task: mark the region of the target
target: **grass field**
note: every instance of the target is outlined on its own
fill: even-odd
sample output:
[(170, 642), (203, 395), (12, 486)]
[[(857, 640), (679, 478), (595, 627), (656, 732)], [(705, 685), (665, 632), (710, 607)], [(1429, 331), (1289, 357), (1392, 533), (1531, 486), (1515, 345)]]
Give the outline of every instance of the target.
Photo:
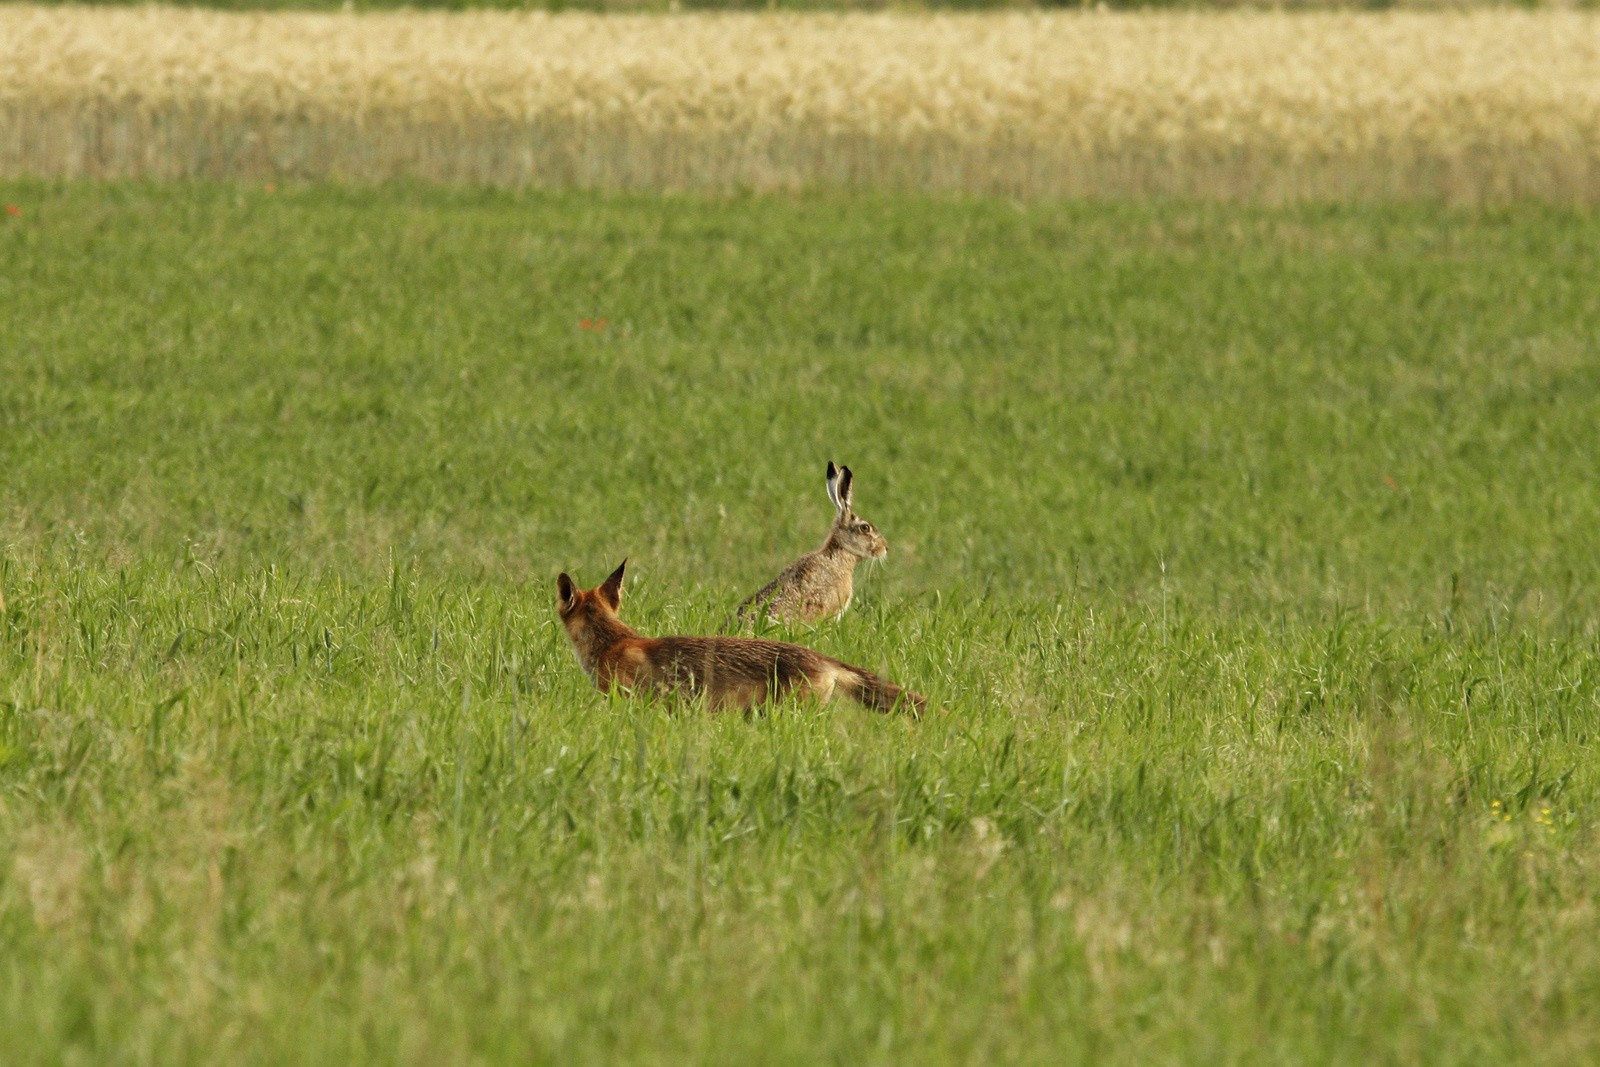
[[(1600, 773), (1596, 772), (1600, 375), (1600, 217), (1545, 208), (1098, 206), (892, 199), (686, 199), (284, 187), (0, 184), (0, 315), (0, 1061), (7, 1063), (1578, 1063), (1600, 1058)], [(845, 619), (801, 639), (926, 691), (946, 712), (916, 724), (843, 705), (728, 718), (600, 697), (581, 675), (552, 616), (552, 578), (564, 568), (589, 585), (631, 555), (628, 617), (649, 633), (705, 629), (826, 529), (826, 459), (854, 467), (859, 507), (892, 544)]]

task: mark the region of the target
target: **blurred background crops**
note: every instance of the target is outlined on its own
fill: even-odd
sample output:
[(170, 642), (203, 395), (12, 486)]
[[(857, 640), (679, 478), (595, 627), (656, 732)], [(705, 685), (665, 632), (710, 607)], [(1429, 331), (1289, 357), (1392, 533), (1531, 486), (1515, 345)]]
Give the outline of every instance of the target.
[[(615, 14), (674, 13), (681, 11), (803, 11), (807, 12), (892, 11), (911, 12), (937, 10), (978, 11), (1077, 9), (1143, 9), (1228, 10), (1232, 9), (1311, 10), (1459, 10), (1476, 7), (1513, 6), (1523, 9), (1583, 10), (1595, 6), (1590, 0), (1525, 0), (1510, 6), (1493, 0), (1286, 0), (1271, 4), (1230, 0), (1098, 0), (1094, 3), (1062, 0), (919, 0), (913, 4), (883, 0), (481, 0), (423, 0), (414, 4), (397, 0), (172, 0), (172, 6), (239, 11), (376, 11), (396, 9), (447, 10), (578, 11)], [(143, 0), (111, 0), (114, 4), (133, 5)], [(43, 0), (52, 5), (59, 0)]]
[(19, 176), (302, 178), (373, 182), (399, 177), (468, 184), (731, 191), (812, 188), (960, 193), (1018, 197), (1175, 195), (1200, 198), (1287, 200), (1409, 199), (1591, 203), (1600, 197), (1600, 16), (1579, 11), (1265, 12), (901, 14), (708, 14), (616, 16), (534, 13), (235, 14), (165, 7), (93, 8), (0, 6), (0, 174)]

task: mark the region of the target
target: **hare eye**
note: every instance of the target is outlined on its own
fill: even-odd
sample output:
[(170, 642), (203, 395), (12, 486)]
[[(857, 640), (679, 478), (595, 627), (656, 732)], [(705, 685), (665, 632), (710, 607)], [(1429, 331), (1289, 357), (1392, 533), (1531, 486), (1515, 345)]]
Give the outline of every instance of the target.
[(871, 525), (868, 523), (862, 523), (858, 528), (859, 531), (865, 533), (871, 531)]

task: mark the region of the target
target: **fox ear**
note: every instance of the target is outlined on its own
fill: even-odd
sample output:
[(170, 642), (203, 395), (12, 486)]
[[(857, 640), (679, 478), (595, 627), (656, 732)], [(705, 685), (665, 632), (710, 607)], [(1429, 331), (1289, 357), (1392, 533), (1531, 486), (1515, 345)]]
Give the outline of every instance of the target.
[(840, 471), (830, 459), (827, 466), (826, 480), (827, 494), (830, 501), (837, 509), (842, 511), (844, 506), (840, 501), (838, 490), (838, 485), (840, 477)]
[(607, 579), (599, 589), (600, 596), (615, 611), (620, 608), (622, 596), (622, 586), (627, 560), (625, 559)]
[(837, 490), (837, 506), (842, 511), (852, 510), (853, 504), (853, 475), (848, 467), (843, 467), (840, 472)]
[(574, 599), (574, 584), (570, 576), (563, 572), (558, 576), (557, 583), (559, 602), (562, 607), (569, 607)]

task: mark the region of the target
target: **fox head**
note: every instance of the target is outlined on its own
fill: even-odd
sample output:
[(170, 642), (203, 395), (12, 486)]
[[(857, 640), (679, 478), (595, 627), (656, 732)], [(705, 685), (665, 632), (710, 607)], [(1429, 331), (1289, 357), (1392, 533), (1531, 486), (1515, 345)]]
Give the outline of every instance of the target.
[(580, 660), (587, 670), (592, 669), (592, 657), (605, 642), (632, 633), (618, 618), (622, 597), (622, 585), (627, 559), (601, 585), (589, 590), (578, 589), (569, 575), (562, 573), (557, 578), (558, 613)]
[(888, 552), (887, 541), (873, 525), (856, 515), (853, 509), (853, 475), (848, 467), (838, 467), (830, 460), (827, 469), (827, 490), (829, 498), (836, 508), (836, 515), (830, 534), (830, 541), (837, 544), (856, 557), (863, 559), (882, 559)]

